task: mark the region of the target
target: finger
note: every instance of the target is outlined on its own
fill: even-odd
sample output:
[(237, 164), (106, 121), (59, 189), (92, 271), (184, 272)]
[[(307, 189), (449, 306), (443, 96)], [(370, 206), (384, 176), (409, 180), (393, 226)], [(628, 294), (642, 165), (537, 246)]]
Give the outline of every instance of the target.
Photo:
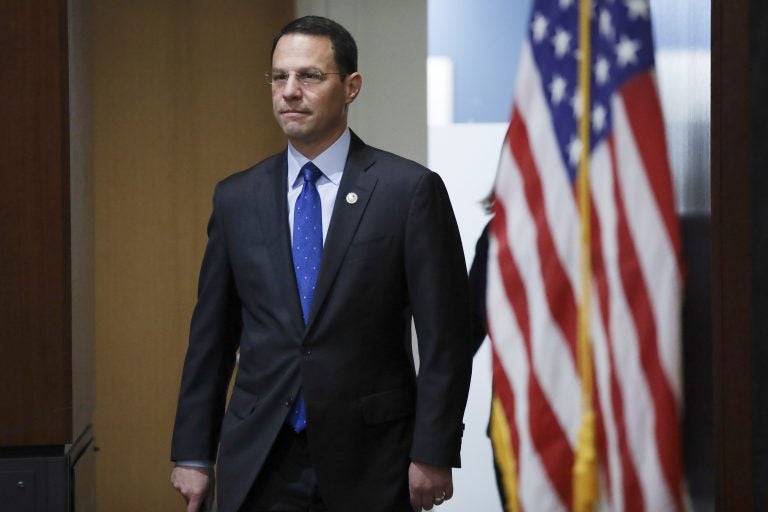
[(411, 504), (415, 512), (421, 512), (422, 508), (422, 505), (421, 496), (417, 494), (412, 493), (411, 492), (410, 497)]
[(452, 482), (449, 482), (446, 487), (445, 492), (445, 494), (444, 498), (446, 501), (452, 498), (454, 493), (454, 490)]
[(187, 512), (199, 512), (202, 499), (198, 496), (194, 496), (189, 499), (187, 507)]
[(432, 495), (430, 494), (424, 494), (426, 495), (422, 495), (422, 506), (424, 510), (432, 510), (434, 503), (434, 499)]

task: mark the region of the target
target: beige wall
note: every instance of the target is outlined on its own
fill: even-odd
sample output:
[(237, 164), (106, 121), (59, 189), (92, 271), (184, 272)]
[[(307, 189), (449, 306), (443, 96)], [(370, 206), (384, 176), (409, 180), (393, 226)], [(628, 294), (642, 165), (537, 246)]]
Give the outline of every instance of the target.
[(276, 0), (230, 0), (218, 2), (199, 0), (91, 0), (93, 77), (93, 152), (95, 228), (96, 399), (95, 425), (97, 445), (97, 506), (102, 512), (183, 510), (181, 501), (168, 484), (170, 438), (181, 364), (184, 353), (214, 182), (255, 162), (282, 147), (283, 141), (271, 117), (268, 87), (261, 76), (268, 69), (271, 37), (292, 15), (293, 3)]
[(346, 27), (356, 39), (359, 52), (359, 69), (363, 77), (362, 92), (350, 110), (350, 125), (367, 143), (396, 153), (426, 165), (427, 159), (426, 68), (427, 54), (427, 0), (296, 0), (296, 16), (312, 14), (330, 17)]

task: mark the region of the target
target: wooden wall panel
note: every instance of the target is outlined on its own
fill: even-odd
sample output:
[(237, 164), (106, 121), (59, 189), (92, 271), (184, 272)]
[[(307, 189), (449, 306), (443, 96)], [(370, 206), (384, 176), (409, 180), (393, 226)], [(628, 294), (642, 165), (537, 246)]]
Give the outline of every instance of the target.
[(168, 484), (170, 437), (181, 370), (214, 183), (280, 149), (284, 142), (272, 119), (268, 87), (261, 76), (269, 67), (272, 35), (292, 16), (292, 2), (243, 0), (221, 1), (118, 0), (92, 3), (94, 78), (94, 154), (97, 404), (95, 418), (99, 454), (97, 464), (98, 509), (116, 512), (142, 510), (182, 510), (182, 502)]
[(753, 376), (753, 442), (752, 449), (754, 465), (753, 474), (754, 510), (768, 510), (768, 421), (768, 374), (764, 371), (768, 364), (768, 288), (768, 205), (765, 199), (768, 195), (768, 144), (768, 100), (765, 94), (768, 89), (768, 5), (762, 0), (751, 0), (749, 17), (750, 21), (750, 149), (751, 157), (750, 184), (752, 224), (751, 228), (752, 290), (752, 347), (751, 360)]
[(13, 1), (0, 2), (0, 190), (0, 374), (2, 381), (0, 388), (0, 446), (43, 445), (63, 444), (71, 441), (72, 418), (70, 324), (69, 261), (69, 192), (67, 115), (66, 4), (62, 1)]
[(712, 233), (712, 293), (713, 393), (716, 482), (716, 510), (740, 512), (754, 510), (752, 435), (752, 305), (751, 290), (753, 275), (751, 256), (753, 242), (751, 238), (750, 159), (749, 29), (750, 25), (750, 0), (712, 0)]

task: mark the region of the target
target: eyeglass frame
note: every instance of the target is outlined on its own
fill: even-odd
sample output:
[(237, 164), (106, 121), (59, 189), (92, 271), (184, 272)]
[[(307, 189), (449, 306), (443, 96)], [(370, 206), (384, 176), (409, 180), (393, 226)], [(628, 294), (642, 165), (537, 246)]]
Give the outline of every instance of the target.
[[(336, 72), (325, 72), (317, 70), (307, 70), (305, 71), (296, 71), (280, 72), (279, 74), (283, 74), (286, 76), (279, 78), (285, 81), (283, 83), (279, 83), (274, 79), (275, 71), (265, 72), (264, 74), (267, 84), (276, 89), (283, 89), (286, 85), (292, 73), (303, 86), (315, 86), (325, 81), (328, 75), (346, 75), (346, 73)], [(311, 80), (318, 80), (315, 82)]]

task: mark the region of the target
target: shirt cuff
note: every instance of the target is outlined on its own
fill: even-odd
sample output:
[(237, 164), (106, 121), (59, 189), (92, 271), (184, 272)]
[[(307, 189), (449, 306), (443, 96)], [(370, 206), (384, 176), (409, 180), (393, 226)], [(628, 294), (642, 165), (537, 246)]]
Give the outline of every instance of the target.
[(175, 462), (176, 466), (188, 467), (205, 468), (213, 468), (214, 465), (213, 462), (204, 460), (179, 460)]

